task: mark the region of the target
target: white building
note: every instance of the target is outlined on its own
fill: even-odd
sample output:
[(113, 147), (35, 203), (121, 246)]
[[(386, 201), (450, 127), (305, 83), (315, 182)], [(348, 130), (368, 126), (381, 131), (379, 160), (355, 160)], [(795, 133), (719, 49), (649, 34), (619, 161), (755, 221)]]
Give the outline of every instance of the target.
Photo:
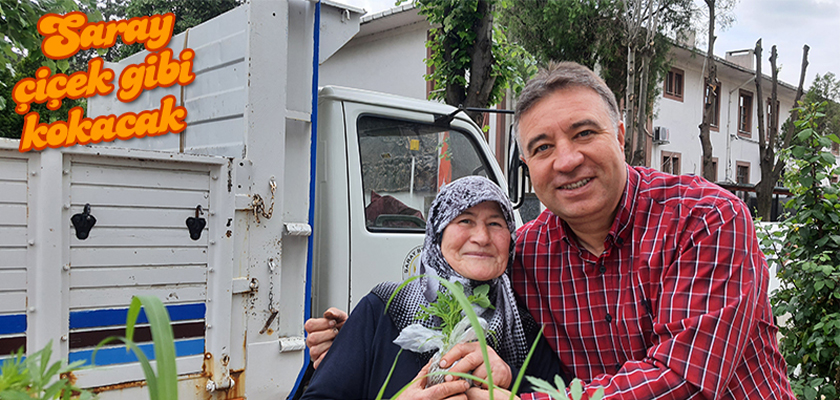
[[(716, 58), (717, 76), (720, 83), (716, 90), (718, 94), (710, 135), (717, 172), (715, 181), (732, 183), (755, 184), (761, 180), (759, 161), (758, 107), (763, 107), (765, 132), (769, 129), (771, 85), (769, 77), (765, 76), (762, 82), (763, 99), (758, 99), (755, 81), (754, 52), (749, 50), (727, 52), (725, 59)], [(670, 52), (672, 68), (662, 83), (662, 93), (654, 108), (654, 137), (649, 162), (650, 167), (677, 174), (702, 174), (702, 150), (699, 135), (706, 92), (705, 82), (706, 52), (673, 45)], [(779, 116), (777, 125), (780, 129), (794, 105), (796, 88), (784, 82), (779, 82), (777, 93)]]

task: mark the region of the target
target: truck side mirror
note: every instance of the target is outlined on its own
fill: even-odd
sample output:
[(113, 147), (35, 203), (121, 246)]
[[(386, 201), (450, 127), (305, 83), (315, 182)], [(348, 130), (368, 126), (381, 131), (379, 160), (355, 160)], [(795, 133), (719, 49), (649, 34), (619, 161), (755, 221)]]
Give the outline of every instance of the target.
[(509, 141), (508, 174), (507, 178), (508, 186), (508, 194), (514, 209), (520, 208), (524, 202), (525, 184), (526, 180), (529, 176), (528, 167), (521, 159), (521, 153), (517, 142), (514, 136), (513, 127), (511, 124), (509, 135)]

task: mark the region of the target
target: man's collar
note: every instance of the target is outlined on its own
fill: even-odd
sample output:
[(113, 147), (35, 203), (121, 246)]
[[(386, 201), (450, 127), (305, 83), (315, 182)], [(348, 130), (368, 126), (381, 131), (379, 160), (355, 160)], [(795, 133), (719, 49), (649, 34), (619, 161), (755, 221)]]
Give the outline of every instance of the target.
[(639, 172), (633, 167), (626, 165), (627, 171), (627, 182), (625, 186), (624, 192), (618, 206), (615, 219), (607, 236), (607, 242), (605, 247), (609, 248), (611, 238), (617, 246), (621, 246), (630, 239), (632, 229), (633, 218), (638, 196), (640, 176)]

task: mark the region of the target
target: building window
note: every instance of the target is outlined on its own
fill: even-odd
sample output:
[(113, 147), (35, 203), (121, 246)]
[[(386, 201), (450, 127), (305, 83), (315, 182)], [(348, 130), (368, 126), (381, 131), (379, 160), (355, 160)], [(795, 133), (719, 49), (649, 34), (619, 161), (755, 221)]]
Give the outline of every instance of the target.
[(713, 182), (717, 182), (718, 180), (718, 159), (717, 157), (713, 157), (712, 160), (712, 167), (714, 172), (713, 177)]
[(664, 97), (679, 101), (683, 101), (684, 71), (676, 68), (672, 68), (667, 74), (664, 84), (665, 84), (664, 91)]
[(750, 164), (747, 162), (736, 161), (736, 183), (741, 184), (749, 184), (750, 176)]
[(751, 92), (741, 90), (739, 96), (738, 126), (738, 134), (747, 137), (751, 137), (752, 123), (751, 119), (752, 113), (752, 102), (753, 96)]
[(709, 95), (713, 91), (715, 95), (711, 101), (713, 102), (712, 108), (712, 112), (710, 124), (710, 129), (715, 131), (719, 131), (720, 111), (720, 95), (721, 91), (719, 83), (715, 86), (711, 85), (707, 85), (705, 95), (705, 100), (708, 104), (709, 100), (710, 102)]
[(680, 153), (670, 152), (666, 151), (662, 151), (662, 156), (661, 171), (675, 175), (680, 175)]

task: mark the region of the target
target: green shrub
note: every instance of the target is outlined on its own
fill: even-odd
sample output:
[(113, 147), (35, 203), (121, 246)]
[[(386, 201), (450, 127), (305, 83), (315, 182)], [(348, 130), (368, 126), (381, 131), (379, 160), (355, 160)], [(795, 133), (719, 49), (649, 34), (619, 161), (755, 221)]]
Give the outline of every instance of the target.
[(780, 287), (771, 297), (774, 314), (780, 318), (780, 349), (788, 365), (788, 372), (794, 392), (801, 399), (837, 399), (840, 392), (840, 203), (837, 184), (830, 181), (838, 172), (835, 157), (829, 150), (833, 142), (840, 143), (840, 139), (835, 134), (825, 135), (818, 131), (818, 121), (823, 115), (825, 103), (800, 107), (800, 120), (795, 122), (798, 133), (791, 148), (783, 151), (788, 166), (784, 181), (794, 195), (785, 207), (796, 210), (777, 232), (764, 232), (762, 242), (768, 250), (768, 260), (777, 264)]
[(0, 399), (7, 400), (29, 400), (38, 399), (43, 400), (60, 399), (64, 400), (75, 399), (84, 400), (91, 399), (95, 396), (91, 392), (79, 389), (69, 377), (70, 373), (81, 366), (85, 362), (79, 361), (68, 365), (64, 359), (50, 364), (50, 360), (52, 353), (52, 341), (46, 347), (24, 358), (23, 349), (18, 350), (11, 358), (4, 360), (0, 369)]

